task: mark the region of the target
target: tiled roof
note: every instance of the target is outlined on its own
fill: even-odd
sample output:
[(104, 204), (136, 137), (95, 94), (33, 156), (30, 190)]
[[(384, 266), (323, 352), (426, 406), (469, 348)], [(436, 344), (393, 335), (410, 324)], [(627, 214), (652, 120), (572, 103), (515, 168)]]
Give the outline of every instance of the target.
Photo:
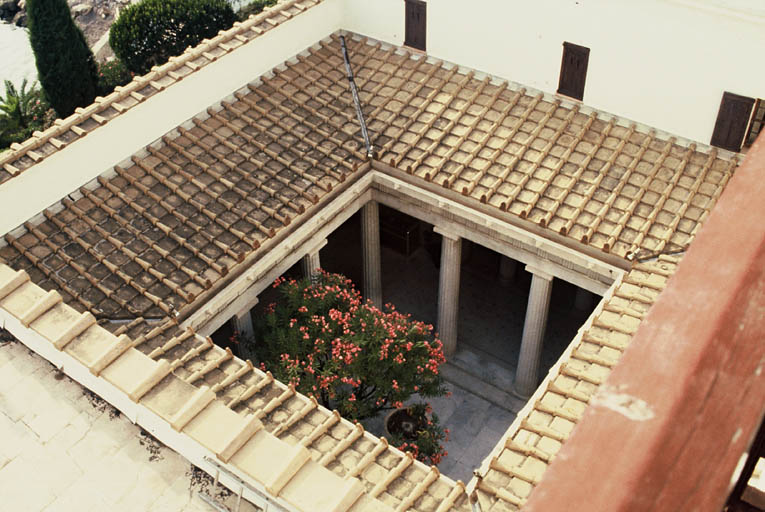
[[(438, 472), (410, 459), (381, 440), (364, 433), (360, 428), (318, 405), (316, 401), (299, 394), (268, 374), (233, 356), (229, 350), (224, 350), (188, 331), (181, 331), (172, 321), (150, 324), (141, 318), (116, 329), (115, 335), (127, 334), (132, 340), (135, 348), (155, 361), (166, 361), (173, 369), (173, 375), (190, 384), (209, 387), (221, 403), (241, 415), (257, 415), (267, 431), (291, 445), (302, 444), (308, 448), (313, 458), (341, 477), (353, 476), (361, 480), (368, 492), (395, 510), (436, 510), (451, 492), (460, 492), (458, 503), (465, 503), (464, 488), (449, 479), (440, 476)], [(458, 505), (450, 510), (462, 510)]]
[[(76, 200), (62, 199), (62, 210), (47, 209), (44, 222), (27, 223), (25, 233), (8, 236), (0, 257), (16, 269), (26, 269), (45, 289), (60, 289), (66, 300), (107, 318), (162, 317), (181, 310), (289, 223), (307, 218), (303, 213), (354, 172), (363, 159), (357, 121), (349, 98), (338, 39), (334, 38), (236, 94), (236, 100), (210, 110), (134, 156), (131, 167), (117, 167), (80, 191)], [(525, 219), (565, 237), (624, 257), (683, 250), (723, 189), (737, 162), (719, 158), (715, 149), (704, 152), (639, 130), (635, 125), (622, 126), (613, 118), (537, 94), (533, 96), (511, 84), (363, 40), (349, 44), (370, 130), (380, 159), (423, 180), (444, 186), (443, 193), (457, 194), (493, 206), (509, 219)]]
[[(262, 423), (269, 445), (319, 482), (360, 481), (367, 501), (394, 510), (469, 510), (461, 487), (380, 442), (224, 350), (189, 332), (180, 332), (171, 319), (270, 250), (275, 240), (333, 201), (333, 192), (369, 171), (348, 91), (339, 44), (336, 35), (235, 94), (235, 100), (216, 106), (134, 155), (130, 166), (114, 168), (6, 237), (0, 257), (21, 274), (0, 265), (0, 307), (65, 351), (170, 422), (265, 485), (271, 485), (251, 462), (255, 452), (209, 432), (210, 421), (232, 422), (237, 431), (248, 433)], [(414, 182), (477, 207), (492, 208), (497, 218), (534, 227), (573, 247), (585, 245), (629, 259), (685, 250), (738, 164), (711, 149), (699, 149), (613, 117), (465, 69), (359, 38), (348, 44), (377, 158)], [(620, 355), (677, 262), (666, 255), (651, 263), (636, 263), (594, 315), (510, 430), (478, 485), (478, 496), (497, 512), (522, 504)], [(253, 20), (225, 41), (208, 42), (169, 63), (191, 71), (257, 34)], [(4, 159), (6, 173), (22, 171), (69, 142), (63, 134), (35, 139)], [(164, 66), (148, 81), (107, 108), (140, 100), (178, 79)], [(108, 117), (98, 103), (75, 118), (84, 128), (66, 127), (76, 137)], [(130, 320), (112, 335), (98, 327), (94, 316)], [(271, 26), (270, 16), (315, 4), (307, 0), (289, 3), (255, 20)], [(300, 479), (285, 466), (282, 476)]]
[(179, 56), (173, 57), (164, 65), (155, 67), (147, 74), (137, 77), (125, 86), (117, 87), (115, 91), (105, 97), (97, 97), (93, 104), (85, 108), (79, 108), (66, 119), (57, 119), (51, 127), (42, 132), (35, 132), (32, 137), (21, 143), (14, 143), (9, 151), (0, 155), (0, 184), (16, 176), (32, 166), (141, 103), (158, 92), (167, 88), (203, 67), (297, 15), (320, 3), (323, 0), (286, 0), (243, 22), (236, 22), (232, 28), (221, 32), (212, 39), (202, 41), (198, 46), (191, 47)]
[(150, 147), (127, 168), (117, 167), (88, 186), (81, 187), (74, 199), (64, 198), (59, 208), (44, 211), (45, 221), (26, 224), (23, 234), (5, 236), (6, 246), (0, 249), (0, 258), (15, 268), (28, 270), (32, 279), (46, 289), (59, 289), (66, 302), (105, 318), (161, 318), (181, 310), (249, 257), (257, 257), (267, 249), (260, 246), (321, 201), (358, 168), (364, 158), (353, 150), (353, 141), (340, 130), (346, 118), (313, 124), (310, 113), (290, 114), (261, 100), (261, 95), (251, 91), (236, 101), (193, 121), (191, 128), (178, 127), (178, 135), (165, 137), (161, 148)]
[[(580, 242), (624, 258), (629, 255), (682, 249), (688, 245), (697, 227), (724, 188), (738, 162), (735, 158), (721, 158), (715, 148), (681, 147), (674, 137), (665, 137), (605, 114), (472, 71), (376, 45), (354, 43), (351, 49), (361, 93), (380, 160), (480, 203), (485, 203)], [(313, 58), (303, 63), (305, 72), (312, 73)], [(337, 60), (331, 51), (324, 62)]]
[[(229, 463), (262, 484), (272, 495), (283, 498), (303, 510), (319, 510), (317, 503), (332, 503), (337, 506), (325, 508), (334, 511), (469, 511), (463, 485), (439, 474), (437, 469), (428, 467), (388, 445), (386, 441), (365, 433), (361, 426), (353, 424), (256, 368), (190, 331), (180, 331), (172, 321), (150, 323), (140, 318), (121, 326), (111, 325), (112, 333), (97, 324), (90, 313), (81, 314), (63, 303), (57, 292), (47, 292), (30, 281), (26, 273), (0, 264), (0, 307), (5, 313), (4, 322), (12, 318), (40, 335), (53, 347), (72, 357), (98, 377), (105, 379), (129, 396), (131, 400), (152, 410), (172, 426), (212, 451), (222, 463)], [(323, 485), (303, 485), (310, 480)]]
[(491, 502), (491, 511), (519, 510), (541, 479), (548, 464), (555, 456), (582, 416), (588, 404), (619, 360), (644, 317), (665, 286), (680, 260), (677, 256), (661, 256), (650, 262), (637, 263), (609, 292), (588, 320), (508, 430), (490, 456), (476, 485), (482, 499)]
[[(256, 418), (265, 432), (289, 446), (306, 448), (309, 458), (341, 479), (359, 479), (368, 496), (398, 511), (424, 511), (469, 510), (464, 487), (402, 454), (376, 438), (254, 367), (192, 332), (180, 330), (171, 320), (153, 323), (140, 318), (128, 323), (107, 325), (111, 333), (98, 325), (89, 313), (80, 314), (62, 303), (57, 292), (47, 292), (31, 282), (25, 273), (0, 264), (0, 308), (48, 339), (51, 343), (125, 391), (134, 401), (142, 403), (181, 429), (188, 425), (190, 435), (206, 446), (221, 454), (220, 436), (206, 434), (205, 421), (222, 421), (231, 410), (239, 418)], [(652, 262), (637, 263), (607, 295), (489, 457), (476, 486), (477, 496), (487, 511), (518, 510), (541, 479), (548, 464), (566, 440), (592, 398), (626, 348), (641, 321), (675, 269), (679, 258), (664, 255)], [(244, 468), (249, 462), (230, 453), (221, 459)], [(255, 458), (259, 453), (246, 451)]]

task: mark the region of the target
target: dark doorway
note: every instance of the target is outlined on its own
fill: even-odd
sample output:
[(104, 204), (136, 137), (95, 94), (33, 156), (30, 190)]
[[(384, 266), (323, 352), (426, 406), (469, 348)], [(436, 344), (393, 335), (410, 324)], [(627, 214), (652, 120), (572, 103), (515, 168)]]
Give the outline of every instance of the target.
[(724, 92), (721, 102), (716, 123), (710, 144), (725, 149), (736, 152), (740, 151), (748, 128), (751, 115), (755, 103), (755, 99), (735, 94), (728, 92)]
[(405, 45), (414, 48), (424, 51), (426, 50), (426, 3), (421, 0), (405, 0)]
[(590, 49), (585, 47), (570, 43), (564, 41), (563, 46), (563, 54), (559, 82), (558, 93), (580, 100), (582, 100), (584, 91)]

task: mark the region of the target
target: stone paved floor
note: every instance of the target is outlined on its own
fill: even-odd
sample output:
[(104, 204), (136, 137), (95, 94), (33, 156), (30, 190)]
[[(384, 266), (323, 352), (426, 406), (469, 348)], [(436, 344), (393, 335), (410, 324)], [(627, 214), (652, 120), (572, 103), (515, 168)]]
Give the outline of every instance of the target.
[[(19, 512), (87, 512), (91, 511), (130, 512), (209, 512), (215, 510), (197, 495), (200, 490), (213, 491), (212, 480), (179, 455), (156, 441), (102, 400), (84, 391), (82, 387), (18, 342), (0, 342), (0, 510)], [(235, 495), (222, 496), (218, 493), (219, 499), (233, 511), (237, 500)], [(240, 511), (251, 512), (259, 509), (243, 500)]]

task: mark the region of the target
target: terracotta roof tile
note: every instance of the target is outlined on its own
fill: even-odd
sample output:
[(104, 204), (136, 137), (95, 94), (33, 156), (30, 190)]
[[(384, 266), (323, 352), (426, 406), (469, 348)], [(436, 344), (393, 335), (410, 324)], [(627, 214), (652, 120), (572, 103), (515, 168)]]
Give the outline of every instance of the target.
[(283, 1), (259, 14), (251, 16), (247, 21), (235, 23), (230, 29), (222, 31), (212, 39), (205, 39), (197, 46), (186, 50), (182, 55), (173, 57), (164, 65), (155, 67), (147, 74), (136, 77), (127, 85), (117, 87), (115, 91), (105, 97), (97, 97), (94, 103), (84, 108), (79, 108), (67, 119), (57, 119), (51, 127), (43, 132), (35, 132), (32, 137), (21, 143), (13, 144), (10, 151), (0, 156), (0, 184), (17, 175), (46, 157), (118, 116), (153, 95), (220, 57), (230, 52), (274, 27), (317, 4), (322, 0), (289, 0)]
[[(65, 301), (107, 318), (165, 317), (188, 305), (340, 183), (361, 163), (359, 130), (349, 99), (337, 38), (276, 69), (274, 74), (236, 93), (234, 100), (212, 108), (132, 158), (132, 164), (99, 177), (96, 183), (80, 188), (78, 200), (62, 199), (63, 210), (46, 210), (44, 222), (27, 224), (23, 237), (7, 236), (0, 256), (16, 268), (25, 269), (46, 289), (59, 289)], [(686, 248), (737, 163), (718, 159), (715, 150), (704, 153), (640, 131), (635, 125), (622, 126), (612, 117), (571, 106), (476, 73), (362, 40), (351, 40), (350, 47), (366, 113), (380, 160), (455, 192), (622, 257), (639, 257)], [(164, 71), (190, 59), (185, 54), (139, 80), (155, 84)], [(118, 92), (125, 101), (139, 101), (141, 94)], [(97, 104), (82, 112), (104, 111)], [(602, 322), (619, 321), (605, 314)]]

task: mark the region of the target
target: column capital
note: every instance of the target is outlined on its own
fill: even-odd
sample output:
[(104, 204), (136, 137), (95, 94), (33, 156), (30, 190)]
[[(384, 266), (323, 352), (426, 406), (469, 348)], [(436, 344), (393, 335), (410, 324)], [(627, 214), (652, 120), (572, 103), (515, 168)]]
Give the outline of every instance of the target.
[(452, 231), (445, 227), (434, 226), (433, 229), (434, 232), (444, 237), (452, 240), (457, 241), (461, 240), (461, 237)]
[(328, 244), (328, 240), (325, 238), (321, 240), (310, 246), (308, 247), (310, 247), (306, 252), (306, 254), (313, 254), (319, 251)]
[(549, 281), (552, 281), (554, 277), (553, 275), (545, 271), (531, 265), (526, 265), (525, 268), (526, 271), (533, 274), (539, 278)]
[(259, 299), (260, 298), (256, 297), (255, 298), (247, 303), (245, 307), (241, 309), (238, 313), (235, 314), (236, 317), (242, 317), (250, 313), (251, 309), (252, 309), (259, 303)]

